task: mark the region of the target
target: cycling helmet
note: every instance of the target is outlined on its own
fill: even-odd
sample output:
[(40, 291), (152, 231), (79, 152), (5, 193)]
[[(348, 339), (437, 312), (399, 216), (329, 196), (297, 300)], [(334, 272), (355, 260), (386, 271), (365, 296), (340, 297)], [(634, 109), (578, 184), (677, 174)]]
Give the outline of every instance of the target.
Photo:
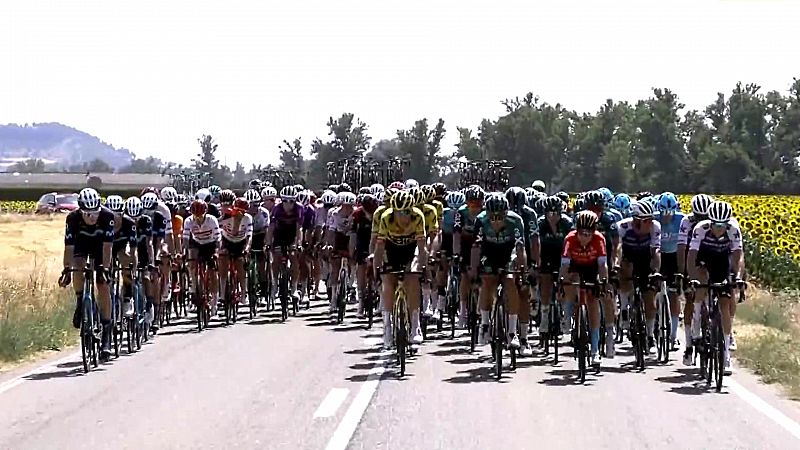
[(621, 212), (626, 212), (630, 210), (631, 204), (631, 200), (629, 196), (624, 193), (620, 193), (615, 196), (613, 201), (615, 209)]
[(370, 187), (365, 187), (367, 186), (359, 188), (359, 189), (358, 193), (362, 195), (365, 194), (370, 194), (371, 192)]
[(298, 192), (294, 186), (284, 186), (280, 192), (280, 196), (283, 201), (296, 200)]
[(466, 203), (466, 197), (464, 193), (458, 191), (454, 191), (448, 193), (446, 197), (446, 201), (448, 205), (451, 209), (457, 209)]
[(341, 183), (338, 187), (337, 193), (348, 192), (352, 192), (352, 188), (351, 187), (348, 183)]
[(94, 210), (100, 208), (101, 202), (100, 196), (96, 190), (92, 188), (85, 188), (80, 191), (78, 198), (78, 205), (81, 210), (87, 210), (85, 211)]
[(540, 180), (536, 180), (532, 183), (531, 187), (535, 190), (539, 192), (545, 192), (546, 188), (544, 181)]
[(579, 212), (575, 217), (575, 228), (580, 230), (593, 229), (597, 226), (598, 222), (598, 218), (596, 214), (591, 211), (585, 210)]
[(229, 189), (225, 189), (220, 192), (218, 196), (220, 203), (228, 204), (232, 204), (235, 201), (236, 197), (235, 193), (231, 190)]
[(704, 216), (708, 214), (708, 210), (710, 205), (714, 202), (713, 197), (705, 194), (698, 194), (693, 197), (691, 201), (691, 206), (693, 214)]
[(381, 191), (374, 195), (374, 196), (379, 204), (384, 204), (384, 197), (385, 191)]
[(505, 196), (508, 202), (511, 209), (515, 211), (521, 211), (526, 204), (527, 198), (525, 192), (522, 188), (516, 186), (508, 188), (505, 192)]
[(660, 196), (658, 201), (657, 208), (661, 213), (674, 214), (678, 209), (679, 204), (677, 198), (673, 193), (669, 192), (663, 192)]
[(243, 197), (238, 197), (234, 200), (233, 204), (233, 208), (238, 211), (243, 212), (247, 211), (248, 208), (249, 210), (249, 202)]
[(178, 194), (176, 197), (176, 204), (180, 206), (184, 206), (188, 205), (189, 201), (189, 199), (187, 195), (183, 194)]
[(386, 206), (391, 206), (391, 201), (393, 197), (396, 193), (400, 191), (400, 190), (393, 188), (390, 187), (383, 192), (383, 201)]
[(652, 195), (652, 193), (648, 191), (640, 191), (636, 196), (637, 200), (641, 200), (647, 197), (653, 196)]
[(273, 187), (273, 183), (269, 181), (262, 181), (262, 185), (261, 183), (262, 188), (265, 187)]
[(194, 200), (190, 207), (190, 211), (192, 215), (198, 216), (206, 214), (208, 210), (208, 205), (205, 201), (201, 200)]
[(560, 191), (554, 195), (559, 198), (564, 204), (569, 203), (570, 198), (569, 194), (564, 191)]
[(726, 223), (731, 220), (732, 214), (732, 208), (730, 204), (726, 202), (722, 201), (714, 201), (708, 208), (708, 217), (711, 221), (721, 223)]
[(612, 205), (614, 196), (612, 192), (609, 188), (605, 187), (601, 187), (596, 190), (601, 194), (606, 205), (610, 206)]
[(654, 211), (653, 207), (649, 202), (643, 201), (634, 201), (631, 206), (631, 213), (632, 217), (641, 219), (652, 218)]
[(577, 212), (585, 209), (586, 207), (586, 202), (584, 198), (582, 197), (576, 197), (573, 206), (574, 211)]
[(298, 193), (297, 198), (297, 202), (303, 206), (307, 206), (311, 204), (312, 192), (307, 190), (303, 190)]
[(342, 192), (337, 195), (337, 200), (340, 205), (354, 205), (356, 202), (356, 195), (350, 192)]
[(420, 189), (423, 193), (425, 198), (425, 202), (431, 202), (436, 196), (436, 192), (432, 185), (424, 185), (420, 187)]
[(271, 186), (268, 186), (263, 188), (261, 192), (262, 198), (263, 199), (265, 200), (270, 199), (274, 200), (277, 196), (277, 192), (275, 188)]
[(330, 186), (329, 184), (328, 190), (332, 191), (335, 193), (337, 193), (339, 190), (339, 185), (337, 184), (331, 184)]
[(586, 193), (584, 197), (587, 207), (594, 208), (598, 208), (604, 206), (605, 201), (602, 193), (598, 190), (594, 190)]
[(479, 186), (475, 185), (470, 185), (465, 191), (466, 202), (479, 201), (483, 201), (486, 195), (483, 189)]
[(262, 184), (260, 180), (258, 179), (254, 179), (250, 181), (248, 185), (249, 189), (257, 190), (260, 189)]
[(398, 211), (406, 211), (411, 210), (414, 206), (415, 199), (409, 192), (405, 191), (398, 191), (392, 196), (391, 205), (392, 209)]
[(302, 184), (298, 183), (293, 186), (300, 192), (306, 190), (305, 188)]
[(158, 203), (158, 198), (155, 193), (148, 193), (141, 196), (142, 206), (144, 210), (154, 210)]
[(361, 200), (361, 204), (363, 209), (370, 214), (374, 213), (374, 212), (380, 204), (377, 199), (374, 195), (370, 194), (365, 194)]
[(421, 189), (416, 187), (406, 190), (411, 195), (414, 200), (414, 206), (420, 207), (425, 204), (425, 196)]
[(168, 186), (161, 189), (160, 195), (161, 199), (165, 202), (170, 203), (174, 203), (177, 198), (177, 191), (172, 186)]
[(329, 190), (325, 190), (327, 191), (324, 191), (321, 197), (321, 202), (325, 205), (334, 205), (337, 201), (337, 194), (334, 192)]
[(388, 188), (398, 190), (402, 190), (406, 189), (406, 185), (403, 182), (399, 181), (393, 181), (388, 187)]
[(124, 202), (125, 213), (130, 217), (135, 219), (141, 216), (143, 207), (142, 202), (138, 197), (130, 197)]
[(112, 195), (107, 197), (105, 202), (105, 206), (112, 211), (119, 213), (123, 212), (124, 208), (124, 200), (121, 196), (117, 195)]
[(217, 197), (221, 192), (222, 190), (220, 186), (216, 185), (211, 185), (208, 189), (210, 193), (213, 197)]
[(149, 186), (144, 188), (143, 189), (140, 194), (140, 197), (143, 196), (148, 193), (155, 193), (157, 196), (159, 192), (157, 188), (153, 186)]
[(257, 203), (262, 201), (262, 197), (256, 189), (251, 188), (245, 192), (244, 197), (248, 202), (253, 203)]
[(445, 184), (440, 182), (437, 182), (432, 185), (435, 191), (437, 197), (442, 197), (446, 194), (447, 188)]
[(405, 181), (405, 188), (409, 189), (419, 187), (419, 183), (414, 179), (409, 179)]
[(550, 196), (541, 200), (541, 209), (547, 212), (554, 212), (561, 213), (563, 210), (563, 205), (564, 203), (560, 197), (554, 196)]
[(385, 190), (384, 186), (382, 184), (376, 183), (372, 184), (369, 188), (371, 194), (375, 196), (380, 192), (384, 192)]
[(509, 208), (509, 203), (505, 196), (501, 193), (497, 192), (492, 192), (494, 193), (489, 194), (485, 201), (485, 207), (488, 214), (498, 214), (507, 212)]
[(203, 188), (195, 192), (194, 199), (197, 200), (201, 200), (205, 202), (211, 201), (210, 200), (212, 195), (209, 189)]

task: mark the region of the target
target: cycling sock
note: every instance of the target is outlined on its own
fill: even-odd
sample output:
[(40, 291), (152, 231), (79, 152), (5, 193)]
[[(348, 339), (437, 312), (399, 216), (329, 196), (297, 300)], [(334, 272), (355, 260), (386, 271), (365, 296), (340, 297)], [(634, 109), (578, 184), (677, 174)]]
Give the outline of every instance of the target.
[(653, 337), (655, 324), (655, 319), (649, 319), (647, 320), (646, 321), (646, 332), (648, 337)]
[(508, 335), (512, 335), (517, 333), (517, 329), (518, 315), (514, 314), (509, 314), (508, 327)]
[(438, 295), (437, 308), (441, 311), (442, 311), (446, 309), (446, 299), (443, 293)]
[(487, 310), (482, 310), (480, 311), (481, 317), (481, 325), (488, 325), (490, 321), (490, 312)]
[(613, 340), (615, 336), (614, 329), (614, 325), (607, 325), (606, 328), (606, 337), (607, 341), (613, 341)]
[(415, 309), (415, 310), (411, 312), (411, 319), (412, 329), (415, 331), (420, 329), (420, 311), (419, 309)]
[(724, 336), (725, 342), (725, 348), (726, 356), (728, 355), (731, 339), (730, 340), (731, 336), (730, 334)]
[(673, 340), (677, 339), (677, 333), (679, 317), (678, 315), (675, 315), (671, 316), (671, 336)]
[(598, 328), (592, 328), (591, 333), (590, 339), (591, 341), (591, 354), (596, 354), (598, 351), (600, 335), (600, 331), (598, 326)]
[(701, 319), (702, 313), (701, 309), (702, 305), (702, 301), (696, 301), (694, 304), (693, 314), (692, 321), (692, 338), (699, 338), (701, 335)]
[(430, 286), (424, 286), (422, 290), (423, 292), (423, 310), (428, 310), (431, 302), (431, 291)]
[(573, 316), (574, 308), (574, 302), (570, 301), (566, 301), (564, 304), (564, 310), (565, 314), (564, 316), (568, 322), (569, 324), (569, 319), (570, 321)]

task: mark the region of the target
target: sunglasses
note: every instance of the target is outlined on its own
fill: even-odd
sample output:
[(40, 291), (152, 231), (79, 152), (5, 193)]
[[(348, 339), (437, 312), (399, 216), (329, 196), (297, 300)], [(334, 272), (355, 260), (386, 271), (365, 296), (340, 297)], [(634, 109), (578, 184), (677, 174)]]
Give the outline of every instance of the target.
[(395, 212), (400, 216), (404, 217), (408, 217), (411, 215), (411, 211), (409, 210), (396, 210)]
[(651, 223), (653, 219), (651, 218), (653, 217), (649, 217), (647, 218), (634, 218), (634, 222), (638, 224), (642, 224)]
[(489, 215), (489, 218), (490, 222), (503, 222), (505, 219), (505, 215), (499, 214), (491, 214), (493, 215)]
[(725, 228), (728, 226), (728, 221), (722, 222), (713, 221), (712, 224), (713, 227), (718, 229)]
[(98, 210), (93, 210), (89, 211), (83, 210), (81, 212), (83, 216), (83, 217), (88, 218), (95, 219), (99, 217), (100, 213), (100, 209), (96, 209)]
[(580, 230), (576, 233), (580, 236), (583, 237), (590, 237), (594, 234), (593, 231), (589, 230)]

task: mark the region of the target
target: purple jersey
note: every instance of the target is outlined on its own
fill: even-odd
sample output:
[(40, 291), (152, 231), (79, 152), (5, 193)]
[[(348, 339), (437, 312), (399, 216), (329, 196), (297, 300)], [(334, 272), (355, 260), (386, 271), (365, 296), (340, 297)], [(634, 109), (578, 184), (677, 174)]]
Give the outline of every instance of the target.
[(293, 229), (297, 227), (298, 223), (302, 224), (305, 217), (305, 208), (301, 205), (295, 204), (291, 211), (286, 211), (284, 204), (281, 204), (274, 207), (271, 212), (270, 224), (275, 229), (279, 229), (283, 230), (287, 228)]

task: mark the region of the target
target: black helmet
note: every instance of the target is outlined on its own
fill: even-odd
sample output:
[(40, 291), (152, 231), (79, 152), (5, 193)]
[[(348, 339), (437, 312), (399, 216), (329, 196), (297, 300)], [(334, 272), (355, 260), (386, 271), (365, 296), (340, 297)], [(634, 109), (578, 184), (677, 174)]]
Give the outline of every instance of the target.
[(525, 191), (519, 187), (510, 187), (505, 191), (505, 196), (508, 201), (511, 210), (516, 211), (521, 211), (526, 204), (526, 200), (527, 200)]
[(585, 210), (578, 213), (575, 218), (575, 225), (576, 229), (593, 229), (597, 226), (598, 220), (597, 215), (591, 211)]

